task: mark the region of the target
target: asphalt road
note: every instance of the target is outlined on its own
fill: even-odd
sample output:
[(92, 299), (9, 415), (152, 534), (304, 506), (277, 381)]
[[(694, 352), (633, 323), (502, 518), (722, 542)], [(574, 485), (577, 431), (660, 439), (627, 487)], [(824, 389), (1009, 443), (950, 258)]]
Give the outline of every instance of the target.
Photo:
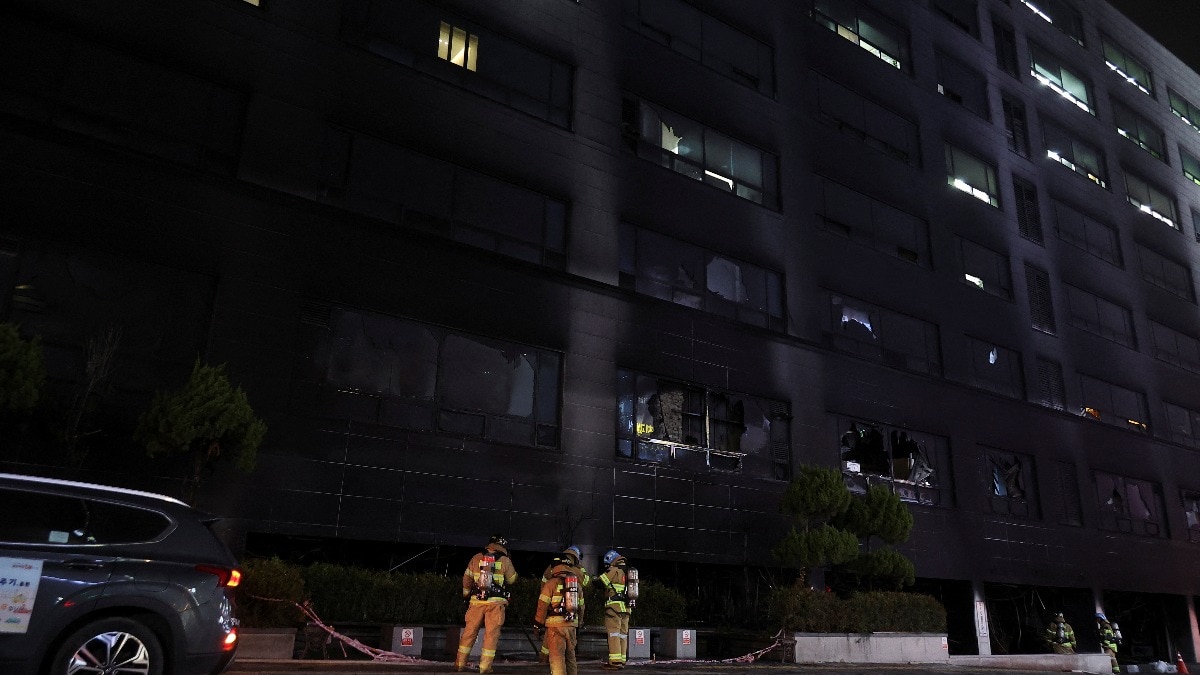
[[(1025, 671), (969, 668), (947, 665), (926, 664), (901, 666), (890, 665), (878, 666), (863, 664), (793, 664), (763, 661), (743, 663), (659, 661), (631, 663), (623, 672), (629, 675), (723, 675), (743, 673), (757, 675), (906, 675), (918, 673), (940, 675), (1047, 675), (1047, 671)], [(364, 661), (236, 661), (227, 672), (242, 675), (281, 675), (289, 673), (308, 675), (362, 675), (446, 673), (455, 673), (453, 662), (379, 663)], [(529, 675), (549, 673), (549, 667), (530, 661), (498, 661), (493, 664), (494, 675)], [(589, 675), (609, 674), (615, 672), (602, 669), (597, 661), (580, 662), (579, 673)]]

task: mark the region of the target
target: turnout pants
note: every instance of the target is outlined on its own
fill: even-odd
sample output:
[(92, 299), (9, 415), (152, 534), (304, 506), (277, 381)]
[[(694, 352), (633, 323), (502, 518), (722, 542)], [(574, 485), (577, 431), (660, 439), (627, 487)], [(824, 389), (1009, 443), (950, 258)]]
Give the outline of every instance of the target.
[(506, 603), (494, 602), (480, 602), (472, 601), (466, 613), (466, 624), (461, 637), (456, 659), (456, 668), (464, 669), (481, 627), (484, 631), (484, 639), (482, 647), (479, 668), (481, 673), (490, 672), (491, 665), (495, 657), (506, 612)]
[(626, 612), (618, 612), (613, 606), (605, 607), (605, 615), (604, 622), (607, 635), (608, 647), (608, 655), (607, 662), (613, 666), (623, 667), (627, 659), (627, 645), (630, 614)]
[(549, 651), (549, 662), (551, 675), (578, 675), (578, 669), (576, 657), (577, 631), (576, 627), (568, 625), (549, 625), (546, 629), (544, 645)]

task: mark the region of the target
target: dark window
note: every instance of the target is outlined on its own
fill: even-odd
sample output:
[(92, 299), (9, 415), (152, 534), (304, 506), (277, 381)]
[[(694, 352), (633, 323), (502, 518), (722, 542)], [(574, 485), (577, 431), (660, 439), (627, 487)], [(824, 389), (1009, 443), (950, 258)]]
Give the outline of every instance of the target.
[(1040, 245), (1043, 244), (1043, 233), (1036, 187), (1031, 183), (1013, 175), (1014, 198), (1019, 230), (1021, 236)]
[(990, 109), (988, 103), (986, 80), (982, 74), (955, 58), (938, 51), (936, 55), (938, 92), (948, 99), (962, 106), (974, 114), (986, 120), (990, 118)]
[(906, 212), (872, 198), (834, 181), (820, 177), (821, 199), (819, 210), (825, 230), (848, 237), (855, 242), (900, 259), (928, 268), (930, 264), (927, 222)]
[(830, 292), (829, 299), (831, 312), (824, 333), (825, 341), (834, 349), (884, 363), (886, 365), (940, 377), (941, 371), (939, 332), (936, 325), (865, 302)]
[(1164, 402), (1164, 410), (1166, 423), (1165, 435), (1170, 441), (1194, 448), (1200, 447), (1200, 412), (1168, 402)]
[(1195, 373), (1200, 373), (1200, 339), (1176, 330), (1155, 321), (1151, 320), (1150, 325), (1155, 358)]
[(1200, 492), (1189, 490), (1181, 490), (1181, 499), (1186, 523), (1188, 530), (1188, 541), (1194, 543), (1200, 543)]
[(1103, 50), (1106, 64), (1126, 82), (1135, 87), (1146, 95), (1153, 96), (1153, 86), (1151, 72), (1138, 60), (1129, 55), (1125, 50), (1116, 44), (1105, 35), (1102, 39)]
[(0, 489), (0, 507), (4, 513), (21, 515), (0, 520), (0, 541), (13, 543), (54, 544), (73, 546), (139, 543), (155, 541), (167, 534), (172, 523), (164, 514), (152, 510), (102, 501), (13, 489)]
[(1191, 127), (1196, 131), (1200, 132), (1200, 109), (1168, 86), (1168, 96), (1171, 109), (1180, 119)]
[(1100, 221), (1057, 200), (1052, 200), (1057, 234), (1062, 240), (1082, 249), (1094, 256), (1119, 267), (1123, 264), (1118, 235), (1116, 230)]
[(632, 140), (638, 156), (659, 164), (683, 175), (737, 196), (773, 209), (778, 209), (777, 160), (775, 156), (725, 135), (677, 113), (640, 101), (626, 99), (624, 103), (624, 128)]
[(1184, 299), (1191, 301), (1195, 300), (1194, 288), (1191, 278), (1189, 266), (1175, 261), (1143, 245), (1138, 244), (1138, 250), (1142, 276), (1148, 282)]
[(618, 456), (695, 471), (730, 471), (756, 477), (783, 480), (790, 479), (789, 410), (786, 403), (726, 392), (622, 369), (618, 371)]
[(1048, 274), (1044, 271), (1027, 264), (1025, 268), (1029, 297), (1032, 327), (1036, 330), (1053, 335), (1056, 331), (1051, 291)]
[(817, 75), (817, 99), (820, 118), (840, 131), (911, 166), (920, 166), (918, 127), (913, 122), (822, 75)]
[(1065, 387), (1062, 369), (1059, 363), (1039, 357), (1036, 362), (1037, 388), (1037, 398), (1035, 402), (1045, 407), (1057, 410), (1065, 410), (1066, 406)]
[(1145, 434), (1148, 430), (1148, 410), (1146, 397), (1144, 393), (1131, 390), (1084, 374), (1080, 374), (1083, 402), (1081, 414), (1104, 423), (1123, 428), (1135, 430)]
[(770, 329), (781, 330), (785, 329), (782, 274), (710, 251), (686, 242), (622, 223), (620, 234), (622, 285), (647, 295)]
[(1114, 119), (1118, 133), (1159, 160), (1165, 162), (1165, 145), (1163, 132), (1159, 128), (1128, 106), (1118, 101), (1112, 100)]
[(624, 13), (626, 25), (669, 48), (730, 77), (740, 83), (770, 97), (775, 92), (775, 80), (773, 62), (773, 49), (768, 45), (680, 0), (624, 0)]
[[(1200, 186), (1200, 158), (1198, 158), (1180, 146), (1180, 151), (1182, 170), (1184, 176)], [(1198, 222), (1196, 218), (1197, 211), (1193, 210), (1193, 219), (1194, 225)], [(1197, 228), (1197, 233), (1200, 233), (1200, 228)]]
[(335, 307), (332, 312), (328, 334), (326, 382), (342, 394), (373, 400), (371, 421), (421, 431), (437, 430), (513, 444), (557, 447), (560, 354), (502, 341), (467, 335), (408, 320)]
[(1100, 510), (1100, 528), (1146, 536), (1166, 538), (1168, 534), (1163, 514), (1164, 510), (1161, 487), (1158, 483), (1095, 471), (1096, 492)]
[(960, 259), (963, 271), (963, 279), (965, 283), (989, 293), (1005, 299), (1012, 299), (1013, 295), (1010, 262), (1007, 256), (969, 240), (958, 238)]
[(351, 0), (345, 12), (344, 34), (348, 40), (381, 57), (429, 74), (561, 127), (570, 127), (574, 70), (570, 65), (441, 8), (412, 0), (397, 2), (385, 0)]
[(998, 67), (1003, 71), (1014, 77), (1019, 77), (1019, 67), (1017, 54), (1015, 34), (1012, 27), (997, 19), (993, 14), (992, 21), (996, 60)]
[(1006, 136), (1009, 149), (1024, 157), (1028, 157), (1030, 150), (1027, 118), (1024, 103), (1017, 99), (1004, 95), (1002, 101)]
[(884, 485), (905, 501), (934, 506), (949, 505), (950, 485), (949, 443), (946, 438), (849, 417), (839, 417), (841, 469), (849, 489), (858, 494), (864, 494), (871, 485)]
[(1136, 349), (1136, 343), (1132, 315), (1130, 310), (1098, 296), (1071, 285), (1066, 285), (1070, 323), (1074, 326), (1132, 349)]
[(938, 14), (956, 26), (974, 37), (979, 37), (979, 27), (977, 3), (973, 0), (933, 0), (932, 7)]
[(889, 20), (854, 0), (814, 0), (813, 18), (838, 35), (855, 44), (893, 67), (906, 71), (910, 69), (907, 33)]
[(1025, 454), (995, 450), (989, 450), (985, 452), (986, 460), (985, 472), (990, 476), (991, 509), (994, 513), (1025, 518), (1035, 518), (1039, 516), (1036, 495), (1036, 484), (1033, 458)]

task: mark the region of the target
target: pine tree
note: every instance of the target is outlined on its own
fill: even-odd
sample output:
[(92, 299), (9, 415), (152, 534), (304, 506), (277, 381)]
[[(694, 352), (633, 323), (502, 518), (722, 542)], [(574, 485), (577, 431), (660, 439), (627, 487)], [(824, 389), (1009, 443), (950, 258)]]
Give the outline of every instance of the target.
[(230, 460), (240, 469), (248, 471), (255, 467), (257, 450), (267, 430), (265, 423), (256, 417), (243, 390), (232, 385), (225, 373), (225, 367), (202, 365), (198, 359), (184, 388), (169, 393), (157, 392), (148, 409), (140, 418), (135, 437), (145, 445), (148, 456), (169, 455), (185, 455), (188, 461), (183, 492), (188, 499), (193, 498), (206, 472), (219, 460)]
[(26, 340), (21, 337), (16, 326), (10, 323), (0, 324), (0, 411), (10, 411), (20, 413), (31, 412), (39, 400), (46, 376), (41, 347), (37, 338)]
[(794, 523), (789, 533), (785, 535), (774, 551), (776, 556), (783, 564), (801, 569), (798, 581), (801, 585), (806, 584), (813, 568), (821, 568), (846, 562), (858, 555), (858, 538), (852, 533), (831, 525), (830, 521), (844, 513), (850, 506), (852, 497), (837, 469), (806, 465), (801, 467), (785, 492), (782, 507), (783, 512), (793, 518)]

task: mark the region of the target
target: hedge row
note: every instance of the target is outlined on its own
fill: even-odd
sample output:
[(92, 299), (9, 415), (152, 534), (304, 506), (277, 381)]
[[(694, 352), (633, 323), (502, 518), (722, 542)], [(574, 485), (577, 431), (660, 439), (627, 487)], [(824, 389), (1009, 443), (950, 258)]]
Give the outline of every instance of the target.
[[(243, 565), (244, 577), (238, 596), (239, 616), (247, 627), (271, 627), (295, 625), (305, 620), (292, 603), (308, 602), (322, 620), (332, 622), (451, 624), (462, 621), (464, 611), (460, 578), (429, 574), (396, 573), (320, 563), (303, 567), (272, 558), (249, 560)], [(653, 581), (642, 583), (635, 615), (640, 626), (682, 626), (686, 617), (686, 601), (680, 592)], [(521, 578), (513, 586), (508, 612), (511, 620), (532, 623), (540, 588), (540, 579)], [(597, 584), (586, 588), (586, 623), (596, 625), (603, 624), (603, 591)]]
[(788, 631), (825, 633), (910, 632), (944, 632), (946, 628), (946, 612), (936, 599), (926, 595), (897, 592), (874, 592), (856, 593), (844, 599), (833, 593), (817, 592), (811, 589), (793, 586), (776, 590), (771, 598), (771, 616)]

